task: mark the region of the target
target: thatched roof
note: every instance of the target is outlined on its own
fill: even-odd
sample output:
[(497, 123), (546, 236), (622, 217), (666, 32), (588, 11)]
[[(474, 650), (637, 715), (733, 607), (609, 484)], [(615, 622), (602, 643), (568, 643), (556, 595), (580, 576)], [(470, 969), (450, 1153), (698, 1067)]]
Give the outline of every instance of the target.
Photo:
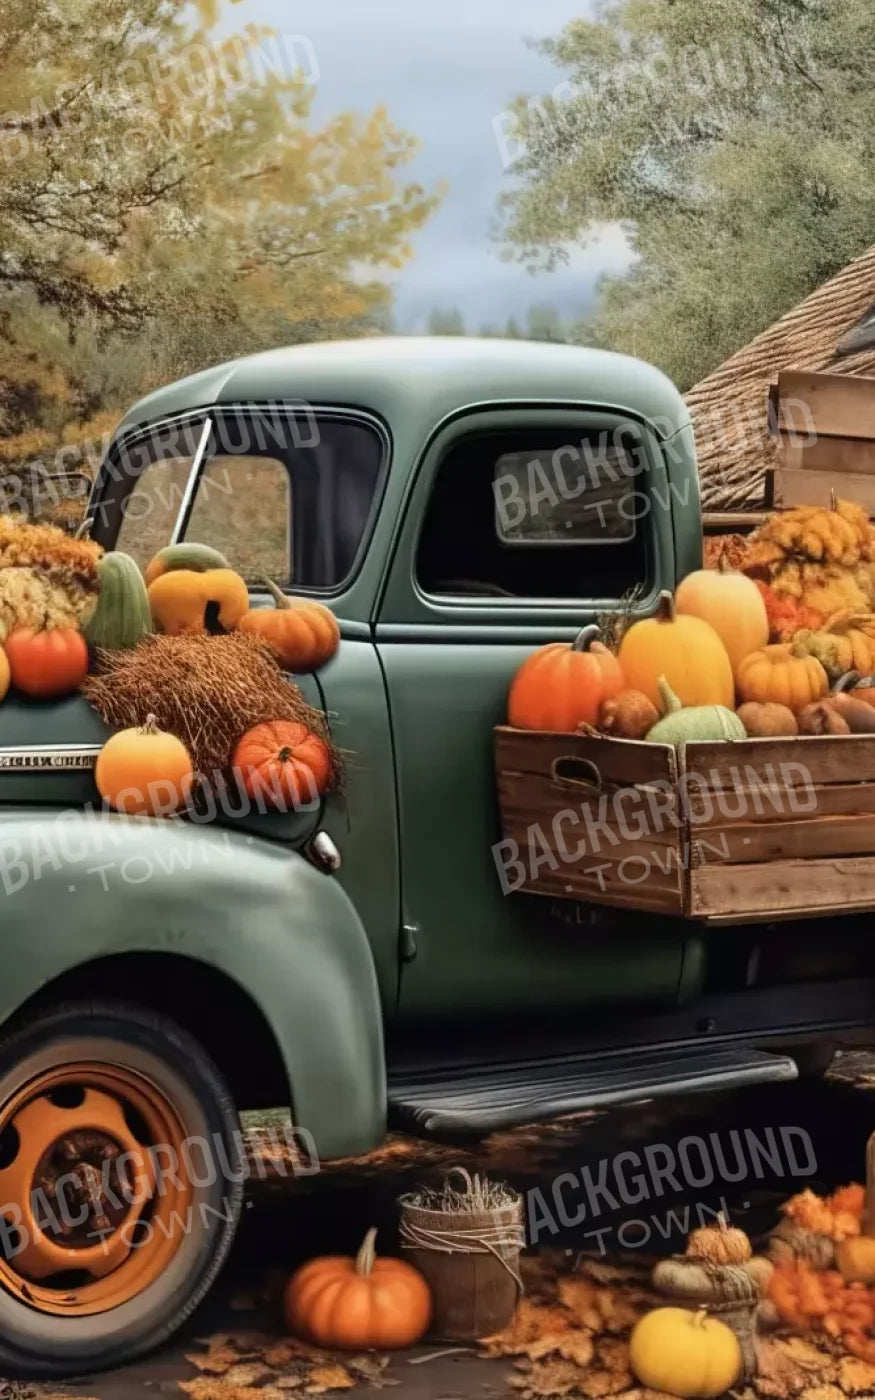
[[(775, 445), (767, 430), (767, 399), (769, 386), (780, 370), (799, 369), (875, 376), (875, 249), (874, 245), (692, 388), (685, 396), (695, 427), (703, 506), (708, 511), (755, 510), (764, 508), (764, 468), (775, 463)], [(872, 325), (862, 324), (872, 314)]]

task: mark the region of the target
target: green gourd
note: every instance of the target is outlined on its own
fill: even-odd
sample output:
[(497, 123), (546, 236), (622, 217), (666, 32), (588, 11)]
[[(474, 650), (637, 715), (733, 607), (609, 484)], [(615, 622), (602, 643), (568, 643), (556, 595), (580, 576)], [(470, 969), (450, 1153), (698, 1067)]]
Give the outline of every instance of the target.
[(696, 706), (684, 707), (663, 676), (659, 676), (657, 684), (664, 711), (663, 717), (646, 734), (646, 740), (667, 744), (677, 744), (694, 741), (729, 740), (746, 739), (747, 735), (744, 724), (734, 712), (721, 705)]
[(91, 646), (112, 649), (125, 649), (134, 647), (154, 630), (145, 582), (138, 566), (133, 558), (121, 552), (112, 552), (105, 555), (98, 564), (99, 592), (96, 608), (83, 630), (87, 641)]
[(155, 579), (165, 573), (178, 570), (186, 570), (200, 573), (210, 570), (230, 567), (227, 559), (217, 550), (210, 546), (194, 542), (184, 542), (162, 548), (150, 561), (144, 572), (147, 585)]

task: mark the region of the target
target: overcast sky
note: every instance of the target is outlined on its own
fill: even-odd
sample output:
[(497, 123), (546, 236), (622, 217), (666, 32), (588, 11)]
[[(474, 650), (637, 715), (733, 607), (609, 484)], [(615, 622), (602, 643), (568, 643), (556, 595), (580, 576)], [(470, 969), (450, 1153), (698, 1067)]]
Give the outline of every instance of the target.
[(516, 94), (548, 92), (562, 77), (526, 40), (557, 33), (568, 20), (587, 11), (587, 0), (379, 0), (245, 0), (231, 12), (234, 19), (267, 23), (283, 34), (297, 33), (310, 39), (319, 69), (315, 110), (318, 119), (347, 108), (366, 110), (385, 102), (394, 121), (418, 137), (422, 148), (413, 172), (429, 188), (444, 179), (451, 186), (443, 204), (416, 239), (416, 258), (394, 277), (397, 328), (407, 331), (421, 328), (432, 306), (457, 307), (465, 313), (470, 329), (520, 315), (533, 302), (551, 302), (564, 315), (576, 314), (589, 303), (594, 281), (602, 270), (622, 267), (627, 261), (620, 233), (610, 229), (597, 245), (575, 252), (572, 267), (533, 277), (518, 265), (502, 261), (490, 234), (500, 190), (509, 186), (492, 121)]

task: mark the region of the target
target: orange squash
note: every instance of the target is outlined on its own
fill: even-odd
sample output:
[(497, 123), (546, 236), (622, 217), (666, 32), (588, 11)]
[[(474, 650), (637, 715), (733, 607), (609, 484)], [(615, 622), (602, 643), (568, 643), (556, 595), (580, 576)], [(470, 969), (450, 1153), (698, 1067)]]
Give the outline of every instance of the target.
[(310, 672), (317, 669), (333, 656), (339, 646), (340, 634), (336, 618), (331, 610), (316, 600), (304, 597), (288, 597), (268, 578), (264, 582), (273, 599), (275, 607), (249, 609), (237, 624), (238, 630), (253, 633), (263, 638), (273, 647), (283, 668), (293, 672)]
[(159, 574), (148, 586), (148, 597), (153, 620), (158, 631), (172, 635), (205, 631), (209, 620), (209, 610), (215, 609), (217, 621), (225, 632), (233, 629), (249, 608), (249, 595), (247, 585), (241, 576), (231, 569), (210, 569), (200, 572), (189, 569), (176, 569)]
[(598, 640), (599, 628), (590, 626), (581, 631), (572, 643), (550, 643), (533, 652), (521, 665), (511, 684), (508, 699), (508, 721), (511, 726), (521, 729), (572, 732), (582, 723), (595, 724), (603, 701), (620, 693), (625, 687), (623, 672), (615, 656)]
[(726, 647), (734, 673), (743, 656), (768, 644), (770, 627), (764, 600), (754, 581), (741, 572), (730, 569), (725, 554), (720, 557), (717, 569), (702, 569), (689, 574), (677, 587), (675, 597), (676, 612), (701, 618), (712, 626)]
[(327, 791), (333, 775), (331, 755), (325, 742), (300, 722), (283, 720), (261, 723), (244, 734), (235, 747), (231, 761), (231, 767), (243, 791), (254, 800), (263, 797), (268, 804), (281, 810), (300, 807)]
[(829, 688), (829, 681), (825, 669), (816, 658), (803, 652), (795, 653), (793, 643), (775, 643), (751, 653), (740, 662), (737, 678), (739, 693), (742, 701), (769, 701), (785, 705), (796, 713), (825, 696)]
[(4, 647), (11, 674), (12, 686), (32, 698), (43, 699), (63, 696), (77, 689), (86, 676), (88, 668), (88, 650), (86, 641), (78, 630), (71, 628), (57, 628), (39, 631), (29, 628), (16, 628), (6, 639)]
[(429, 1287), (421, 1275), (406, 1261), (375, 1258), (376, 1229), (370, 1229), (356, 1257), (328, 1256), (315, 1259), (300, 1267), (287, 1283), (283, 1298), (283, 1316), (289, 1331), (321, 1347), (354, 1350), (400, 1348), (410, 1346), (423, 1336), (431, 1320), (432, 1302)]
[(131, 815), (169, 816), (185, 804), (194, 781), (193, 763), (185, 745), (175, 736), (159, 729), (154, 716), (149, 714), (144, 725), (119, 731), (107, 740), (98, 756), (95, 767), (95, 783), (102, 797), (113, 809)]
[(663, 676), (684, 707), (719, 705), (733, 710), (735, 706), (735, 692), (732, 667), (725, 645), (711, 624), (699, 617), (677, 613), (673, 596), (668, 591), (661, 593), (656, 613), (652, 617), (633, 623), (625, 632), (619, 648), (618, 659), (628, 686), (641, 691), (661, 710), (661, 701), (657, 680)]

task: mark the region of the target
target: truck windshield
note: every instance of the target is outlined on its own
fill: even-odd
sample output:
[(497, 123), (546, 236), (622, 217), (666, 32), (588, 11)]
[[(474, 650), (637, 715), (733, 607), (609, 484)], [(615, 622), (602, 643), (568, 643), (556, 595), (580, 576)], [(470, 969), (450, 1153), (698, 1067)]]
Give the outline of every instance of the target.
[(115, 444), (104, 466), (92, 506), (95, 538), (131, 554), (143, 567), (162, 546), (185, 539), (215, 546), (251, 583), (267, 574), (281, 584), (336, 592), (353, 574), (376, 508), (385, 453), (382, 434), (372, 422), (360, 416), (249, 406), (208, 411), (204, 416), (135, 433)]

